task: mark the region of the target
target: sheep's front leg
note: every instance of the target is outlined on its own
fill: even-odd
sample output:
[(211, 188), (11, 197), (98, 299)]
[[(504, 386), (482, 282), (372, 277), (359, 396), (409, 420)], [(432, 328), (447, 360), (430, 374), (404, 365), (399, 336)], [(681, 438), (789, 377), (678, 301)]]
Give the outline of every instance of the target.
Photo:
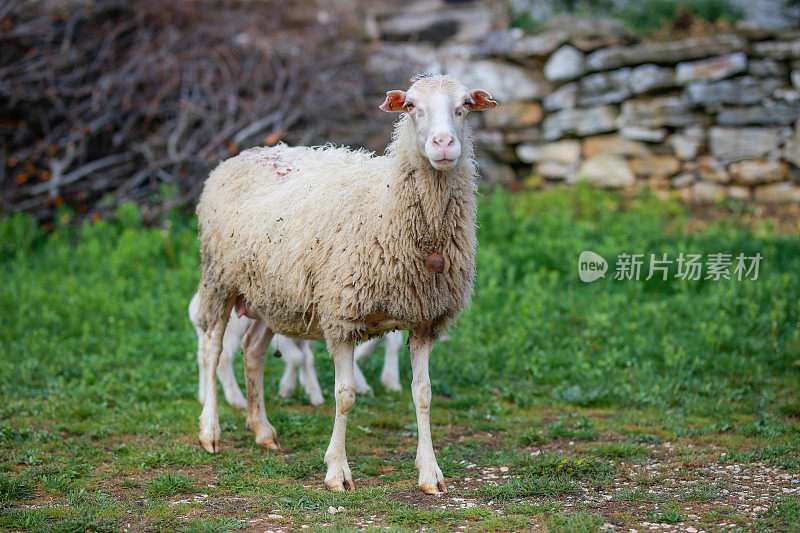
[(274, 428), (267, 419), (264, 401), (263, 386), (264, 367), (266, 350), (274, 334), (262, 320), (256, 320), (249, 328), (242, 341), (242, 346), (245, 364), (245, 373), (247, 396), (247, 427), (254, 431), (256, 443), (261, 446), (271, 449), (278, 449), (277, 434)]
[(413, 379), (411, 389), (416, 411), (418, 431), (418, 445), (415, 464), (419, 470), (419, 486), (422, 491), (428, 494), (435, 494), (441, 492), (447, 492), (442, 472), (438, 465), (433, 448), (430, 426), (431, 385), (429, 375), (429, 356), (433, 346), (433, 342), (427, 328), (410, 332), (410, 355)]
[(325, 480), (327, 488), (334, 491), (353, 490), (354, 486), (350, 469), (347, 460), (345, 446), (345, 440), (348, 414), (355, 401), (353, 342), (337, 341), (328, 341), (328, 351), (333, 359), (335, 371), (335, 392), (336, 412), (331, 440), (326, 452), (324, 460), (328, 468)]

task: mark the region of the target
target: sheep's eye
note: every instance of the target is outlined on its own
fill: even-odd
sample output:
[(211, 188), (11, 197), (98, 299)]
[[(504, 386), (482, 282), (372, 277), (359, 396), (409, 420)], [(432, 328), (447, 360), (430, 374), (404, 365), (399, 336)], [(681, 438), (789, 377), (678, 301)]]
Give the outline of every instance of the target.
[(409, 112), (415, 108), (414, 104), (410, 102), (409, 102), (405, 104), (406, 111), (408, 111)]
[(460, 107), (456, 108), (455, 113), (457, 116), (462, 116), (464, 113), (465, 109), (463, 106), (458, 106)]

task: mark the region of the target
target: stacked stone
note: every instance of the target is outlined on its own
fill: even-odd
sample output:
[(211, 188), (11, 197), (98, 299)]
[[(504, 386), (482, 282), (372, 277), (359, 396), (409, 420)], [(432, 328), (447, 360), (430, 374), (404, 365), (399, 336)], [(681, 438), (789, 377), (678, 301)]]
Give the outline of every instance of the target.
[[(374, 47), (366, 54), (379, 83), (397, 83), (397, 77), (425, 71), (451, 73), (470, 86), (486, 89), (503, 104), (482, 116), (478, 137), (479, 159), (486, 182), (508, 184), (534, 174), (545, 184), (571, 183), (582, 179), (599, 187), (620, 188), (650, 187), (658, 191), (676, 191), (686, 199), (709, 201), (727, 197), (771, 203), (800, 202), (800, 32), (777, 32), (742, 22), (730, 33), (652, 41), (630, 34), (618, 21), (555, 17), (537, 35), (527, 35), (515, 28), (491, 32), (486, 2), (450, 4), (432, 2), (446, 6), (433, 13), (410, 42), (387, 42), (395, 25), (391, 16), (376, 26)], [(442, 41), (425, 41), (424, 34), (442, 36), (446, 20), (451, 22), (452, 38)], [(463, 20), (456, 25), (455, 10)]]
[[(684, 198), (705, 202), (726, 197), (770, 203), (800, 202), (800, 60), (800, 34), (778, 35), (764, 30), (748, 31), (744, 26), (740, 32), (662, 42), (639, 42), (603, 45), (632, 38), (615, 27), (609, 35), (575, 39), (565, 31), (551, 31), (531, 37), (519, 36), (508, 48), (503, 59), (471, 59), (471, 72), (454, 70), (474, 83), (498, 94), (505, 104), (484, 117), (486, 131), (479, 137), (479, 145), (498, 162), (486, 169), (490, 180), (508, 181), (513, 167), (522, 173), (534, 172), (547, 182), (574, 182), (582, 179), (593, 185), (612, 188), (648, 186), (657, 190), (677, 189)], [(502, 68), (513, 72), (515, 91), (508, 91), (497, 72)], [(538, 69), (520, 65), (525, 60), (539, 60), (544, 68)]]

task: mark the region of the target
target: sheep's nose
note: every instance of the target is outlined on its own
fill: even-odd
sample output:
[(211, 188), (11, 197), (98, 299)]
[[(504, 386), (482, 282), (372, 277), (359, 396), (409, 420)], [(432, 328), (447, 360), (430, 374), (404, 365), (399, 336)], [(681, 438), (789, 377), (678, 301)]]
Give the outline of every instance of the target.
[(432, 141), (434, 145), (442, 149), (451, 147), (455, 142), (453, 135), (441, 134), (433, 137)]

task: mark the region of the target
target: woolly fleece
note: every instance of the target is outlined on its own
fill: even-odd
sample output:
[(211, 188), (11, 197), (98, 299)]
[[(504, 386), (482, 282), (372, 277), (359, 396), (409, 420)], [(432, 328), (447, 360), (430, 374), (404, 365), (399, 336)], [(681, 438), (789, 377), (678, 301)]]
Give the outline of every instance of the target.
[[(250, 149), (221, 163), (208, 177), (197, 208), (202, 256), (202, 277), (199, 288), (201, 303), (201, 324), (205, 329), (228, 316), (231, 300), (241, 293), (274, 332), (289, 336), (313, 339), (361, 340), (395, 329), (410, 329), (430, 321), (434, 339), (469, 305), (475, 276), (476, 226), (476, 169), (469, 126), (465, 128), (462, 154), (455, 168), (447, 171), (436, 171), (419, 151), (412, 121), (404, 112), (396, 123), (385, 157), (341, 147), (290, 147), (284, 144)], [(436, 235), (445, 264), (444, 273), (432, 275), (425, 267), (426, 254), (416, 243), (426, 232)], [(447, 90), (447, 84), (460, 84), (448, 75), (418, 80), (414, 85), (431, 90)]]

